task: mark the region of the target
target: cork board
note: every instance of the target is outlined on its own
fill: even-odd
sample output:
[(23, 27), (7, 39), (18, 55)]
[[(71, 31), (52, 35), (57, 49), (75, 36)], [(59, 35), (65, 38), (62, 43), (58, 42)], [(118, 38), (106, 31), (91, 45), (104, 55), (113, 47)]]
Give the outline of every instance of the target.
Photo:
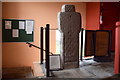
[[(33, 30), (31, 34), (27, 34), (26, 31), (26, 22), (28, 21), (32, 21), (34, 23), (34, 21), (35, 20), (23, 19), (2, 19), (2, 41), (5, 42), (33, 42), (34, 40), (34, 24), (33, 25)], [(18, 30), (18, 37), (13, 37), (13, 30)], [(24, 22), (24, 29), (20, 29), (19, 22)], [(8, 23), (8, 21), (12, 23), (9, 25), (9, 28), (7, 27), (6, 26), (6, 22), (5, 24), (6, 20)], [(9, 29), (5, 29), (7, 28)]]

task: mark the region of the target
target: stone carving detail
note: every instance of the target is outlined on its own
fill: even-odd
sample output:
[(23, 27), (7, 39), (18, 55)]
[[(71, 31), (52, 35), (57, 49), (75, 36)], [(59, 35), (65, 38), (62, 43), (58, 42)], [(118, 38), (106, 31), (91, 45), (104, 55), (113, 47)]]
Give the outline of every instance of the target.
[(61, 32), (61, 56), (62, 64), (63, 68), (74, 68), (79, 67), (79, 34), (81, 27), (81, 17), (80, 13), (76, 12), (75, 11), (75, 6), (73, 5), (63, 5), (62, 8), (62, 12), (59, 12), (58, 15), (58, 21), (59, 29)]

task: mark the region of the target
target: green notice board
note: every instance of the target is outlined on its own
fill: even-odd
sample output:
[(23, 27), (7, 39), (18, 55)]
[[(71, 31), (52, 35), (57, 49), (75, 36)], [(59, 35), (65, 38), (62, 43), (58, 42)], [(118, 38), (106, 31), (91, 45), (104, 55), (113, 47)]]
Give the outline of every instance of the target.
[(3, 19), (2, 22), (2, 36), (3, 42), (33, 42), (34, 34), (34, 20), (27, 20), (13, 19)]

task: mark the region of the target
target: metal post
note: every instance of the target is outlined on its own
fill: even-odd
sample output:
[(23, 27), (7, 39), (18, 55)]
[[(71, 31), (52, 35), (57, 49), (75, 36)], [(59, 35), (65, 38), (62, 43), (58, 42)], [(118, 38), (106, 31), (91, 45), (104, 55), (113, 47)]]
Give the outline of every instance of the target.
[(41, 34), (40, 38), (41, 40), (40, 39), (41, 49), (41, 64), (43, 64), (43, 27), (41, 27)]
[(49, 74), (50, 68), (49, 61), (50, 63), (49, 54), (49, 24), (46, 24), (45, 33), (45, 40), (46, 52), (46, 77), (47, 77), (51, 76)]
[(80, 60), (82, 61), (83, 60), (82, 58), (83, 54), (82, 56), (83, 52), (82, 54), (83, 50), (83, 31), (84, 29), (82, 27), (81, 32), (81, 53)]

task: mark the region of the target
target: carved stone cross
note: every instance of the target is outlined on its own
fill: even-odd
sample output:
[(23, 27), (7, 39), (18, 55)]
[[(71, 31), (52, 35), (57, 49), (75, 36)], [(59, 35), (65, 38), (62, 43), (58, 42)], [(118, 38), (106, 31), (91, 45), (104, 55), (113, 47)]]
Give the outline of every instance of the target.
[(81, 27), (81, 17), (80, 13), (76, 12), (75, 11), (75, 6), (73, 5), (63, 5), (62, 8), (62, 12), (59, 12), (58, 15), (58, 22), (59, 28), (61, 32), (61, 53), (62, 67), (65, 68), (75, 68), (79, 67), (79, 34)]

